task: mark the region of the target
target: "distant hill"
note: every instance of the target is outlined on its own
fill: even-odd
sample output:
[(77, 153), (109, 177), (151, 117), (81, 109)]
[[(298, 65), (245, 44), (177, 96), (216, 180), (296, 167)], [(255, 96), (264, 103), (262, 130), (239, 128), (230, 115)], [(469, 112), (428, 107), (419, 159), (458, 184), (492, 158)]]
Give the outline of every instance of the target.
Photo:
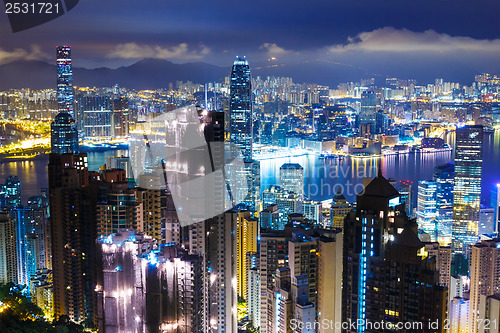
[[(325, 61), (313, 61), (294, 64), (269, 66), (269, 62), (265, 64), (250, 63), (253, 78), (259, 76), (264, 79), (268, 76), (276, 76), (291, 77), (295, 83), (314, 83), (326, 85), (333, 87), (342, 82), (356, 82), (363, 78), (375, 77), (377, 85), (383, 85), (386, 75), (393, 77), (417, 79), (420, 84), (434, 82), (435, 78), (441, 77), (454, 82), (471, 83), (478, 69), (464, 67), (463, 64), (452, 61), (437, 61), (431, 66), (427, 63), (420, 63), (411, 59), (404, 63), (380, 61), (380, 65), (376, 66), (377, 75), (361, 68)], [(143, 59), (129, 66), (120, 67), (115, 69), (105, 68), (86, 69), (74, 67), (74, 84), (78, 86), (91, 86), (101, 87), (117, 85), (133, 89), (149, 89), (168, 88), (168, 84), (178, 81), (191, 81), (195, 83), (222, 82), (225, 77), (230, 75), (231, 67), (222, 67), (200, 62), (195, 63), (175, 64), (168, 60), (154, 59)], [(0, 66), (0, 91), (12, 88), (20, 88), (43, 89), (56, 87), (56, 65), (40, 61), (19, 61)]]
[[(170, 82), (183, 81), (191, 81), (196, 83), (215, 82), (223, 81), (224, 77), (230, 74), (230, 67), (225, 68), (203, 63), (197, 63), (175, 64), (167, 60), (149, 59), (144, 59), (130, 66), (113, 69), (105, 68), (88, 69), (73, 67), (73, 74), (74, 84), (78, 86), (90, 86), (103, 87), (117, 84), (123, 87), (134, 89), (144, 89), (167, 88)], [(56, 87), (56, 66), (42, 61), (19, 61), (0, 66), (0, 90), (5, 90), (13, 88), (20, 88), (43, 89)]]

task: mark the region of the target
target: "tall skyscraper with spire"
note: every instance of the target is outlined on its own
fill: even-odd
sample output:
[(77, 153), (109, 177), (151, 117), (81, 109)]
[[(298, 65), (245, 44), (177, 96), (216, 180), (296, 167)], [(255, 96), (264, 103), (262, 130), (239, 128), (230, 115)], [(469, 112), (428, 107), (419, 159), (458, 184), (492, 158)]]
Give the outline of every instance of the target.
[(233, 65), (231, 73), (230, 90), (229, 123), (229, 139), (232, 146), (232, 152), (235, 157), (234, 149), (240, 149), (245, 165), (244, 173), (237, 176), (238, 181), (246, 182), (250, 190), (247, 197), (239, 208), (247, 209), (254, 213), (258, 210), (260, 193), (260, 162), (253, 160), (252, 152), (253, 136), (252, 103), (252, 99), (251, 76), (248, 62), (245, 57), (237, 57)]
[(248, 62), (244, 57), (237, 57), (232, 67), (230, 87), (230, 142), (234, 144), (240, 148), (242, 152), (244, 161), (248, 162), (252, 160), (252, 95), (250, 70)]
[(57, 98), (59, 114), (55, 118), (51, 125), (51, 147), (52, 153), (62, 154), (65, 153), (71, 153), (76, 154), (78, 151), (78, 132), (75, 120), (74, 104), (73, 81), (71, 53), (71, 46), (57, 46), (56, 52), (57, 60)]
[(69, 46), (57, 46), (56, 52), (57, 58), (57, 94), (58, 108), (59, 112), (68, 112), (73, 119), (75, 117), (74, 112), (73, 95), (74, 97), (73, 88), (73, 74), (72, 70), (71, 47)]

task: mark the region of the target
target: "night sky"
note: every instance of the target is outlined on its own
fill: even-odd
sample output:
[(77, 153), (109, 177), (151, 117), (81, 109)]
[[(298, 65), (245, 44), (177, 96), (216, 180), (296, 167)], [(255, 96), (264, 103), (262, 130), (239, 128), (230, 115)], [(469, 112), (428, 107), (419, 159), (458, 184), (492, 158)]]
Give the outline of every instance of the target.
[(51, 22), (19, 33), (12, 33), (5, 12), (0, 13), (0, 65), (20, 59), (54, 61), (55, 45), (67, 44), (73, 46), (74, 66), (92, 68), (105, 66), (113, 68), (134, 63), (143, 58), (158, 58), (180, 63), (198, 61), (224, 66), (229, 66), (236, 55), (246, 55), (253, 67), (265, 65), (270, 57), (276, 57), (276, 63), (295, 64), (305, 61), (333, 61), (345, 66), (357, 66), (374, 73), (407, 77), (427, 69), (431, 72), (440, 70), (456, 71), (463, 68), (469, 72), (485, 72), (500, 73), (500, 0), (422, 0), (418, 1), (392, 0), (375, 1), (371, 0), (312, 0), (308, 1), (256, 0), (204, 0), (82, 0), (73, 10)]

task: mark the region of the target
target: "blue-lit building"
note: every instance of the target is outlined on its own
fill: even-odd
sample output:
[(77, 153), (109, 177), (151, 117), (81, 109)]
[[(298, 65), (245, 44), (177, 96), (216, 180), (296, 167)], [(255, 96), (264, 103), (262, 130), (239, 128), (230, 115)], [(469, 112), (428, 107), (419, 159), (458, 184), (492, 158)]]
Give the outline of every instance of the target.
[(66, 112), (61, 112), (56, 116), (54, 120), (51, 124), (51, 152), (59, 154), (70, 153), (74, 154), (78, 153), (78, 133), (74, 119)]
[(491, 194), (490, 205), (494, 210), (494, 224), (495, 230), (497, 233), (499, 229), (500, 217), (500, 184), (493, 184), (491, 190)]
[[(380, 174), (366, 186), (364, 193), (357, 196), (357, 205), (346, 217), (344, 227), (342, 305), (342, 322), (364, 323), (348, 327), (345, 331), (350, 333), (373, 332), (383, 331), (367, 325), (368, 323), (385, 322), (390, 326), (399, 322), (436, 321), (442, 322), (446, 316), (447, 290), (439, 285), (439, 278), (434, 263), (427, 258), (424, 252), (424, 244), (419, 240), (415, 223), (407, 217), (396, 189)], [(397, 330), (408, 333), (413, 330)]]
[(9, 176), (4, 184), (0, 184), (0, 209), (5, 208), (12, 208), (21, 205), (21, 182), (17, 176)]
[(361, 108), (359, 114), (359, 121), (360, 135), (363, 137), (369, 136), (375, 133), (376, 114), (377, 102), (377, 97), (375, 91), (364, 91), (361, 96)]
[(237, 57), (232, 67), (230, 87), (230, 142), (234, 144), (241, 149), (245, 161), (247, 162), (252, 160), (252, 103), (252, 95), (250, 70), (248, 62), (245, 58)]
[(479, 222), (483, 152), (483, 127), (478, 125), (457, 128), (456, 132), (455, 155), (455, 175), (454, 188), (453, 211), (453, 227), (452, 231), (453, 241), (453, 247), (456, 252), (463, 253), (468, 253), (468, 246), (477, 242), (479, 233)]
[(16, 229), (16, 254), (18, 263), (17, 265), (18, 283), (30, 287), (30, 282), (31, 276), (35, 275), (38, 270), (50, 267), (51, 260), (50, 257), (50, 252), (47, 247), (49, 234), (48, 221), (48, 205), (47, 198), (42, 196), (35, 196), (28, 199), (27, 205), (19, 206), (13, 209), (11, 213), (15, 221)]
[(59, 112), (66, 112), (70, 114), (73, 119), (75, 117), (74, 110), (73, 95), (74, 97), (73, 88), (73, 74), (72, 70), (71, 47), (69, 46), (57, 46), (56, 50), (57, 62), (57, 96), (58, 108)]
[(454, 164), (449, 162), (448, 163), (435, 167), (433, 178), (437, 186), (436, 189), (437, 223), (437, 240), (442, 244), (450, 244), (452, 235), (453, 213), (453, 200), (454, 178)]
[(437, 241), (437, 207), (436, 203), (437, 191), (437, 186), (436, 182), (432, 181), (427, 181), (419, 181), (418, 185), (417, 204), (417, 219), (418, 227), (430, 236), (431, 241)]

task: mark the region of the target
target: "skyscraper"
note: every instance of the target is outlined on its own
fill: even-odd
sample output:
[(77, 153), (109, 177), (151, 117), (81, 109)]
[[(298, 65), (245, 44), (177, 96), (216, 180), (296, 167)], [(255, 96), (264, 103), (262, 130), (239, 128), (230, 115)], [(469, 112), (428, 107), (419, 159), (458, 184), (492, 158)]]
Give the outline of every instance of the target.
[(0, 211), (0, 283), (5, 283), (12, 282), (17, 283), (16, 236), (15, 225), (15, 221), (7, 211)]
[(129, 105), (128, 98), (124, 96), (114, 98), (113, 103), (113, 109), (114, 131), (114, 137), (127, 137), (129, 134)]
[(498, 232), (500, 224), (500, 184), (494, 184), (492, 185), (491, 194), (490, 205), (494, 210), (494, 223), (495, 231)]
[(98, 243), (102, 252), (102, 269), (98, 274), (98, 282), (96, 286), (98, 309), (98, 326), (100, 332), (163, 332), (167, 333), (182, 332), (205, 332), (202, 309), (204, 304), (203, 291), (204, 280), (201, 257), (196, 255), (189, 255), (177, 245), (172, 244), (157, 246), (156, 240), (147, 235), (129, 230), (120, 230), (118, 233), (98, 239)]
[(419, 181), (418, 186), (417, 209), (417, 219), (418, 227), (429, 235), (432, 241), (437, 241), (437, 222), (436, 215), (437, 217), (436, 196), (436, 183), (432, 181)]
[(296, 163), (284, 163), (280, 168), (280, 184), (281, 188), (287, 191), (292, 192), (300, 196), (304, 196), (304, 169), (300, 164)]
[(441, 165), (435, 168), (433, 178), (437, 185), (436, 190), (437, 221), (437, 231), (438, 243), (447, 245), (451, 243), (453, 218), (453, 200), (454, 178), (454, 163), (446, 163), (448, 164)]
[(95, 206), (98, 190), (88, 188), (91, 176), (88, 170), (86, 154), (75, 155), (71, 154), (50, 154), (48, 167), (49, 173), (49, 193), (50, 215), (52, 239), (54, 314), (57, 319), (62, 315), (66, 315), (73, 321), (79, 323), (85, 322), (91, 327), (94, 323), (94, 295), (96, 266), (96, 243)]
[(78, 133), (74, 119), (72, 119), (69, 113), (65, 112), (61, 112), (56, 116), (54, 120), (51, 124), (51, 153), (62, 154), (67, 153), (76, 154), (78, 151)]
[(252, 95), (250, 69), (246, 58), (237, 57), (233, 65), (231, 74), (230, 91), (230, 142), (234, 144), (241, 149), (244, 161), (248, 162), (252, 160), (252, 129), (253, 125), (252, 120)]
[(500, 239), (489, 240), (474, 244), (471, 249), (470, 256), (470, 293), (469, 332), (476, 333), (480, 328), (481, 324), (478, 320), (480, 300), (481, 296), (490, 296), (500, 292)]
[(247, 252), (257, 252), (259, 228), (259, 223), (256, 219), (252, 218), (251, 213), (247, 211), (238, 212), (237, 219), (237, 267), (238, 289), (238, 296), (244, 298), (247, 293)]
[(480, 205), (483, 152), (483, 126), (465, 126), (456, 130), (455, 156), (455, 176), (454, 189), (453, 212), (453, 247), (456, 252), (464, 253), (468, 252), (468, 246), (475, 243), (478, 239), (478, 232)]
[(49, 230), (48, 225), (48, 205), (45, 197), (32, 197), (28, 199), (28, 204), (24, 206), (19, 206), (13, 209), (10, 213), (15, 217), (16, 223), (17, 257), (18, 263), (18, 283), (24, 285), (30, 286), (30, 278), (38, 270), (49, 267), (51, 261), (47, 254), (46, 248), (49, 244), (48, 235)]
[(344, 221), (345, 217), (349, 212), (351, 210), (352, 206), (346, 199), (342, 193), (341, 189), (338, 189), (337, 194), (333, 197), (330, 212), (331, 221), (330, 224), (333, 228), (344, 228)]
[(375, 133), (376, 116), (377, 102), (377, 97), (375, 91), (364, 91), (361, 96), (361, 107), (359, 115), (359, 119), (360, 135), (363, 137), (369, 137)]
[(72, 70), (71, 47), (69, 46), (57, 46), (56, 50), (57, 62), (57, 94), (58, 108), (59, 112), (67, 112), (74, 120), (75, 116), (74, 112), (73, 87), (73, 74)]
[[(439, 285), (439, 275), (433, 261), (428, 260), (424, 250), (424, 245), (418, 238), (415, 223), (406, 216), (403, 205), (399, 205), (399, 194), (391, 184), (380, 174), (366, 186), (363, 194), (357, 196), (357, 206), (348, 215), (345, 220), (344, 231), (343, 281), (342, 292), (342, 322), (363, 322), (354, 328), (347, 328), (347, 332), (380, 332), (385, 330), (370, 328), (369, 322), (388, 322), (388, 327), (402, 321), (415, 322), (438, 321), (442, 325), (446, 312), (446, 289)], [(399, 332), (426, 331), (413, 329), (394, 329)]]
[(21, 183), (17, 176), (9, 176), (4, 184), (0, 184), (0, 209), (4, 208), (8, 208), (8, 209), (16, 207), (21, 204), (21, 189), (20, 191)]

